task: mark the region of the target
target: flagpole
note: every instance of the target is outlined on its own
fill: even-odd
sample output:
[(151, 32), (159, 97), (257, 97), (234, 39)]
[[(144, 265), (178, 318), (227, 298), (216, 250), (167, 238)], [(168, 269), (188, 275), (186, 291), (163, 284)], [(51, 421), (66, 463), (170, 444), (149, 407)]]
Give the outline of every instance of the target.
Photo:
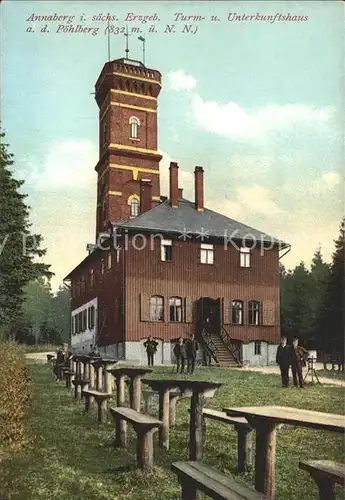
[(110, 63), (110, 31), (109, 18), (108, 21), (108, 60)]
[(140, 36), (139, 35), (138, 40), (140, 40), (143, 44), (143, 63), (145, 67), (145, 45), (146, 41), (144, 37)]

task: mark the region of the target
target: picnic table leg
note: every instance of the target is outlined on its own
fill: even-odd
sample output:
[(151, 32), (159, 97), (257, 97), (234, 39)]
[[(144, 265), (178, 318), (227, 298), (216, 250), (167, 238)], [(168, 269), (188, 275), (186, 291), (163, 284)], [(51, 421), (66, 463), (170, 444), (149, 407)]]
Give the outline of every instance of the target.
[(277, 424), (264, 421), (259, 421), (259, 420), (253, 425), (256, 429), (256, 442), (255, 465), (255, 486), (256, 490), (267, 495), (267, 499), (274, 500), (275, 496), (275, 472), (276, 450), (276, 430)]
[[(116, 418), (116, 446), (126, 446), (127, 438), (127, 423), (122, 419)], [(125, 397), (125, 375), (116, 375), (116, 387), (117, 407), (120, 407), (124, 405)]]
[[(89, 378), (90, 382), (89, 386), (90, 390), (95, 389), (95, 371), (94, 367), (92, 363), (90, 363), (89, 366)], [(89, 396), (89, 404), (90, 406), (94, 405), (95, 401), (94, 396)]]
[(199, 392), (193, 392), (191, 399), (190, 424), (190, 447), (189, 460), (194, 461), (201, 461), (203, 457), (203, 412), (202, 414), (204, 395)]
[(240, 426), (234, 425), (235, 429), (237, 433), (237, 444), (238, 454), (237, 471), (241, 473), (246, 472), (252, 464), (252, 432), (250, 429), (246, 429)]
[(105, 423), (107, 419), (106, 420), (107, 410), (107, 400), (105, 399), (103, 400), (102, 398), (102, 400), (98, 402), (98, 421), (101, 423)]
[(129, 390), (130, 398), (130, 407), (136, 411), (140, 411), (141, 397), (141, 376), (132, 376), (130, 380), (130, 386)]
[(332, 479), (316, 475), (312, 475), (312, 476), (316, 482), (319, 490), (319, 500), (335, 500), (336, 496), (335, 495), (334, 481), (333, 483)]
[(176, 406), (179, 395), (174, 395), (170, 394), (169, 409), (169, 413), (170, 426), (173, 427), (175, 426), (176, 422)]
[(168, 450), (169, 448), (169, 388), (162, 388), (159, 393), (159, 420), (163, 421), (163, 425), (159, 429), (159, 446)]
[(137, 467), (140, 469), (151, 469), (153, 466), (153, 433), (155, 429), (149, 429), (139, 430), (134, 427), (137, 434)]

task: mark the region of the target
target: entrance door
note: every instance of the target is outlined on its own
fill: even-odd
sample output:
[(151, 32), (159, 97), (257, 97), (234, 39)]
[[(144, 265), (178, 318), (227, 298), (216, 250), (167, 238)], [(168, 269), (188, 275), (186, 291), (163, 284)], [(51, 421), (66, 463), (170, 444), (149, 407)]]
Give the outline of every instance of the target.
[(208, 297), (204, 297), (198, 300), (198, 324), (199, 328), (205, 328), (209, 327), (212, 331), (216, 332), (220, 332), (221, 318), (221, 299), (213, 299)]

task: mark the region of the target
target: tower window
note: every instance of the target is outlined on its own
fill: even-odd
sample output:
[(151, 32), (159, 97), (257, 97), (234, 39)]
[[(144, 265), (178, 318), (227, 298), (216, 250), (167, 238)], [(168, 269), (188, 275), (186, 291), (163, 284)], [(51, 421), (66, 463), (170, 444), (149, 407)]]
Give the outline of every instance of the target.
[(139, 201), (137, 198), (133, 198), (130, 203), (130, 217), (133, 218), (137, 217), (139, 214), (139, 210), (140, 204), (139, 206)]
[(135, 117), (131, 117), (129, 121), (130, 127), (130, 138), (133, 139), (138, 139), (139, 134), (139, 130), (140, 124), (139, 119)]
[(106, 120), (103, 121), (102, 132), (102, 143), (103, 147), (105, 147), (107, 143), (108, 135), (108, 125)]

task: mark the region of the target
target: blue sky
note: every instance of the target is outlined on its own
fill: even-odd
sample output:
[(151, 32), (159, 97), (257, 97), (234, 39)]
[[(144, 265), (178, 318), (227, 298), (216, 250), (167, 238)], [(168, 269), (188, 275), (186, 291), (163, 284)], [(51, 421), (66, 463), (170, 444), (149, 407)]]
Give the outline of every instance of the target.
[[(162, 72), (163, 89), (159, 98), (159, 149), (165, 154), (161, 163), (162, 193), (167, 192), (167, 166), (171, 159), (180, 163), (181, 183), (187, 197), (193, 197), (193, 170), (197, 164), (205, 168), (206, 206), (290, 242), (293, 250), (282, 260), (289, 267), (304, 259), (308, 264), (315, 249), (320, 243), (325, 257), (329, 260), (344, 207), (343, 149), (344, 67), (344, 5), (342, 1), (318, 2), (222, 2), (212, 1), (184, 3), (180, 2), (24, 2), (2, 2), (2, 123), (16, 160), (16, 174), (24, 179), (35, 228), (43, 234), (48, 251), (46, 259), (56, 274), (52, 286), (57, 286), (64, 275), (84, 257), (86, 243), (94, 240), (96, 175), (93, 169), (97, 161), (98, 109), (93, 97), (94, 85), (107, 57), (107, 38), (104, 32), (106, 22), (92, 22), (92, 16), (109, 13), (118, 16), (118, 26), (124, 26), (127, 13), (142, 15), (158, 14), (160, 20), (154, 23), (158, 33), (151, 34), (147, 32), (152, 23), (130, 22), (128, 28), (139, 27), (147, 40), (146, 65)], [(55, 15), (75, 15), (72, 26), (80, 24), (101, 29), (97, 35), (55, 33), (60, 22), (27, 22), (30, 15)], [(228, 21), (229, 12), (243, 14), (307, 16), (306, 21)], [(124, 56), (125, 40), (121, 34), (111, 36), (111, 55), (113, 59)], [(141, 59), (141, 45), (134, 33), (130, 38), (130, 58)], [(205, 16), (202, 22), (173, 22), (174, 13)], [(182, 34), (185, 23), (199, 26), (196, 34)], [(164, 34), (165, 24), (175, 24), (175, 34)], [(221, 21), (210, 22), (210, 15), (217, 15)], [(46, 23), (50, 33), (39, 33)], [(25, 31), (29, 25), (34, 29), (34, 33)], [(85, 15), (86, 22), (80, 22), (80, 15)]]

